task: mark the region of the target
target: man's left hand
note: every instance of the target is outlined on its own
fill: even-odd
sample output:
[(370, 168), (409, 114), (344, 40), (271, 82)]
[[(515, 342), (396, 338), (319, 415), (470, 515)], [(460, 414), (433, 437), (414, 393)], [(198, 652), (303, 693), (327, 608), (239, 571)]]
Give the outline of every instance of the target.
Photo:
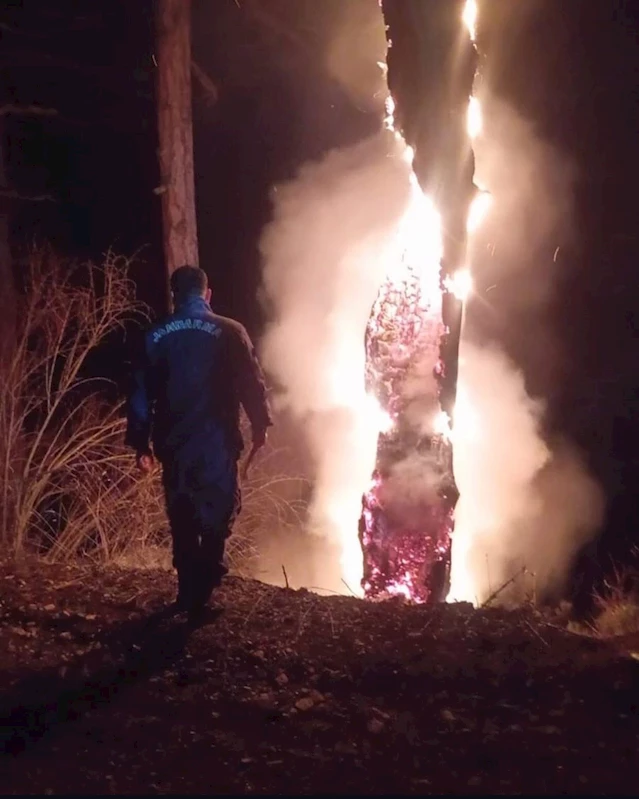
[(267, 429), (262, 429), (264, 430), (253, 431), (252, 438), (252, 447), (247, 458), (246, 459), (242, 471), (242, 478), (246, 479), (248, 476), (250, 466), (257, 452), (265, 446), (267, 439)]
[(267, 430), (266, 428), (262, 430), (254, 431), (252, 437), (252, 449), (256, 452), (265, 446), (267, 439)]
[(153, 469), (155, 462), (153, 455), (146, 453), (142, 453), (137, 455), (136, 460), (136, 465), (138, 469), (142, 472), (146, 474), (150, 473)]

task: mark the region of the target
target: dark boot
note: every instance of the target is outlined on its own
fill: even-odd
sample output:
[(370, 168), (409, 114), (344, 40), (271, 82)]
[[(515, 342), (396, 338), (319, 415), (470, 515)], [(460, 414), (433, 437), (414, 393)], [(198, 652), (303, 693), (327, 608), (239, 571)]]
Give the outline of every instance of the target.
[(190, 573), (188, 576), (182, 571), (178, 570), (178, 591), (176, 599), (173, 606), (176, 612), (185, 612), (189, 610), (193, 604), (194, 600), (193, 591), (193, 577)]

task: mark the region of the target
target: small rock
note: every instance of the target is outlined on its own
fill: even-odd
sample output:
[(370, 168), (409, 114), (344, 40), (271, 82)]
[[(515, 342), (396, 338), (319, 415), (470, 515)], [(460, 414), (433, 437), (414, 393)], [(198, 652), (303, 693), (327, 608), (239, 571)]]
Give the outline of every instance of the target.
[(276, 677), (276, 681), (278, 685), (283, 686), (287, 685), (289, 683), (289, 679), (287, 675), (283, 672), (280, 672)]
[(59, 638), (62, 639), (66, 640), (70, 640), (72, 637), (71, 633), (67, 631), (60, 633)]
[(492, 737), (498, 734), (499, 730), (498, 726), (491, 720), (487, 719), (484, 723), (483, 727), (481, 731), (484, 736), (488, 737)]
[(263, 693), (258, 696), (257, 700), (257, 704), (264, 709), (271, 710), (275, 705), (275, 700), (273, 695), (269, 693)]
[(453, 722), (455, 721), (455, 717), (453, 713), (448, 709), (444, 709), (441, 711), (441, 715), (442, 719), (448, 722)]
[(309, 696), (299, 699), (295, 704), (296, 708), (301, 711), (307, 711), (313, 708), (315, 704), (314, 700)]
[(378, 734), (383, 731), (385, 726), (383, 722), (378, 718), (374, 718), (369, 721), (367, 727), (369, 732), (374, 734)]
[(325, 696), (316, 689), (312, 689), (309, 694), (309, 698), (313, 700), (313, 702), (317, 704), (325, 702)]
[(480, 785), (482, 781), (482, 780), (481, 776), (473, 776), (475, 777), (471, 777), (468, 781), (468, 786), (475, 787)]

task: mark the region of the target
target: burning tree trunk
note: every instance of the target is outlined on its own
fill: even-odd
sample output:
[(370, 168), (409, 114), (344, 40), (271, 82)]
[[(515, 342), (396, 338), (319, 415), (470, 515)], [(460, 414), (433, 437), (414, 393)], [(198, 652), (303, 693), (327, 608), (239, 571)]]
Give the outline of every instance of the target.
[[(373, 310), (367, 331), (367, 384), (394, 421), (391, 430), (380, 435), (376, 470), (371, 488), (364, 497), (360, 533), (364, 557), (364, 588), (367, 595), (400, 594), (418, 601), (440, 601), (447, 593), (453, 513), (458, 495), (452, 471), (452, 443), (447, 433), (452, 423), (456, 392), (463, 306), (453, 291), (456, 273), (465, 265), (469, 212), (476, 189), (473, 182), (474, 162), (468, 130), (468, 111), (477, 65), (473, 28), (464, 17), (475, 4), (466, 0), (382, 0), (388, 43), (388, 82), (394, 105), (393, 124), (414, 152), (413, 168), (422, 191), (432, 201), (441, 218), (442, 252), (439, 267), (439, 288), (423, 290), (419, 269), (405, 262), (398, 275), (390, 276)], [(416, 374), (428, 363), (439, 387), (436, 399), (447, 422), (434, 425), (430, 434), (405, 420), (407, 406), (402, 385), (407, 375)], [(392, 487), (393, 480), (414, 481), (414, 476), (401, 474), (409, 466), (423, 473), (420, 489), (407, 497)], [(428, 223), (424, 218), (423, 235), (428, 236)]]
[(443, 409), (451, 419), (456, 395), (459, 343), (461, 327), (461, 304), (449, 288), (455, 272), (463, 266), (466, 256), (468, 215), (476, 189), (473, 182), (474, 159), (467, 127), (468, 108), (477, 67), (477, 51), (462, 20), (469, 4), (466, 0), (381, 0), (387, 28), (388, 50), (388, 84), (395, 103), (395, 124), (415, 153), (413, 164), (416, 176), (424, 192), (432, 198), (442, 218), (443, 246), (441, 285), (444, 296), (443, 321), (448, 330), (441, 342), (441, 401)]
[(157, 61), (158, 65), (157, 96), (161, 185), (158, 190), (162, 198), (164, 249), (168, 276), (182, 264), (198, 264), (197, 228), (196, 223), (193, 154), (191, 69), (191, 0), (158, 0), (157, 15)]

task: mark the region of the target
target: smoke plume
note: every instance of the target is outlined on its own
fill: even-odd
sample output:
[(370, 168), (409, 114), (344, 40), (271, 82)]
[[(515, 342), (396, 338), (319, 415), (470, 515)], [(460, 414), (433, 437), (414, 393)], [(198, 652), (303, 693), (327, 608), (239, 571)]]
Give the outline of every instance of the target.
[(504, 346), (534, 375), (540, 394), (561, 379), (563, 356), (549, 318), (561, 260), (557, 248), (570, 224), (572, 171), (566, 160), (537, 138), (532, 127), (510, 109), (489, 98), (482, 98), (485, 132), (476, 145), (476, 181), (494, 196), (491, 212), (472, 242), (472, 264), (478, 292), (470, 305), (462, 343), (458, 399), (455, 412), (454, 459), (456, 479), (461, 495), (457, 508), (452, 557), (451, 599), (481, 602), (498, 592), (499, 600), (521, 598), (522, 592), (533, 592), (542, 599), (561, 592), (577, 551), (592, 538), (601, 523), (604, 507), (601, 490), (590, 475), (578, 452), (566, 440), (546, 440), (544, 429), (545, 403), (528, 395), (524, 373), (517, 368)]
[(387, 130), (355, 146), (330, 153), (320, 162), (304, 166), (295, 180), (276, 189), (273, 195), (273, 220), (262, 235), (261, 248), (264, 266), (263, 293), (270, 319), (262, 344), (262, 362), (279, 387), (276, 405), (293, 415), (312, 457), (314, 492), (310, 510), (309, 529), (327, 543), (324, 552), (336, 553), (337, 557), (327, 557), (316, 577), (318, 587), (339, 591), (358, 590), (362, 572), (362, 555), (357, 535), (362, 495), (369, 485), (375, 462), (377, 437), (380, 426), (379, 410), (365, 392), (364, 377), (365, 358), (364, 334), (368, 317), (389, 265), (400, 256), (398, 229), (411, 200), (411, 166), (404, 143)]

